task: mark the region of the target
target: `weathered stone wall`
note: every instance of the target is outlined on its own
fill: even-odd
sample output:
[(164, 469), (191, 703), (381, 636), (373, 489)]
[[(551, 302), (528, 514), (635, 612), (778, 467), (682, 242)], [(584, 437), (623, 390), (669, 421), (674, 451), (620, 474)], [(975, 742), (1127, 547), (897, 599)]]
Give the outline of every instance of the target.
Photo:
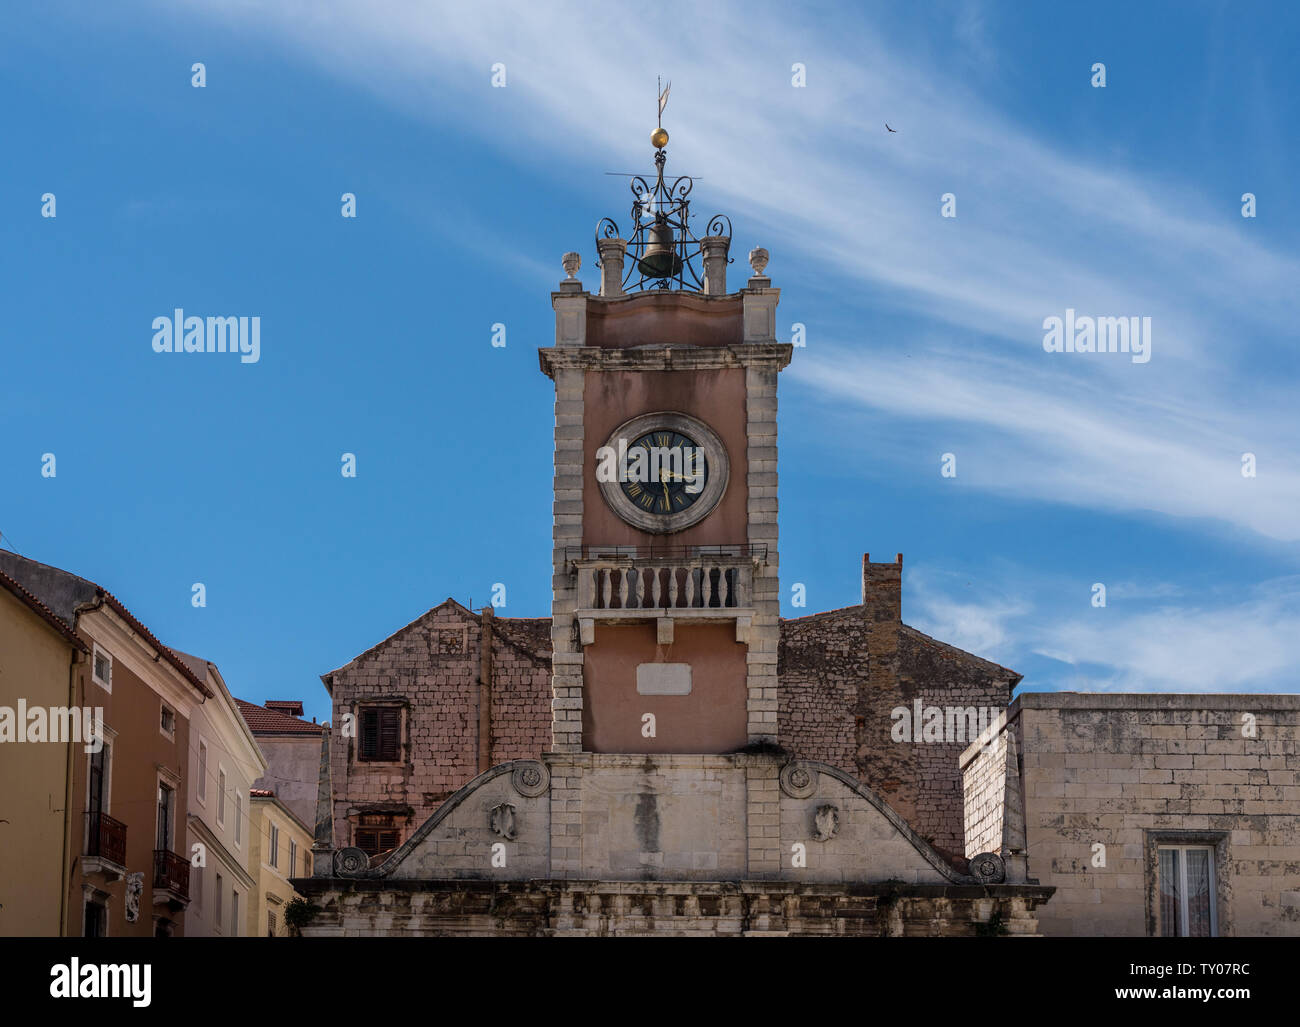
[[(963, 792), (958, 758), (977, 733), (927, 742), (916, 724), (907, 741), (894, 741), (894, 709), (907, 709), (910, 721), (917, 701), (926, 707), (996, 710), (1004, 709), (1019, 674), (935, 640), (898, 621), (874, 615), (876, 608), (861, 605), (783, 622), (779, 664), (780, 702), (779, 738), (782, 745), (799, 757), (823, 761), (850, 771), (880, 795), (924, 837), (945, 852), (960, 855), (964, 850)], [(891, 616), (898, 604), (867, 595)], [(873, 643), (880, 658), (873, 667)]]
[(977, 749), (963, 768), (964, 811), (965, 823), (965, 856), (971, 857), (984, 852), (1000, 853), (1003, 841), (1006, 777), (1007, 735), (1005, 731), (999, 731), (984, 748)]
[[(978, 879), (949, 865), (882, 802), (843, 770), (766, 753), (644, 756), (560, 753), (496, 766), (458, 791), (396, 851), (375, 867), (353, 852), (322, 853), (322, 875), (295, 882), (323, 911), (307, 934), (777, 934), (962, 935), (985, 933), (1036, 933), (1035, 911), (1052, 889)], [(570, 872), (558, 866), (570, 859), (549, 846), (556, 828), (580, 837), (580, 863)], [(771, 869), (764, 851), (754, 860), (754, 836), (782, 855)]]
[(313, 878), (299, 885), (322, 910), (302, 932), (309, 937), (397, 936), (402, 937), (454, 936), (461, 937), (557, 936), (597, 937), (634, 936), (712, 937), (717, 936), (960, 937), (1003, 934), (1023, 936), (1038, 933), (1035, 912), (1045, 897), (1044, 889), (1034, 887), (933, 885), (903, 889), (891, 884), (854, 887), (773, 882), (737, 885), (717, 883), (607, 882), (545, 880), (510, 882), (425, 881), (324, 881)]
[[(1007, 714), (1021, 746), (1030, 876), (1058, 890), (1041, 914), (1042, 930), (1047, 935), (1159, 935), (1155, 845), (1166, 838), (1177, 844), (1208, 844), (1215, 848), (1219, 934), (1247, 936), (1300, 936), (1300, 695), (1170, 695), (1028, 693), (1018, 697)], [(1095, 845), (1104, 845), (1105, 867), (1094, 866)], [(1255, 737), (1243, 734), (1244, 717), (1253, 718)]]
[[(864, 605), (780, 622), (777, 687), (779, 744), (798, 757), (820, 761), (850, 772), (883, 797), (910, 825), (942, 851), (959, 856), (964, 852), (963, 803), (958, 758), (970, 739), (924, 740), (918, 726), (906, 742), (893, 740), (894, 709), (915, 707), (1004, 708), (1018, 674), (930, 638), (901, 622), (901, 563), (864, 564)], [(362, 764), (355, 759), (356, 740), (335, 731), (332, 746), (336, 845), (353, 844), (353, 822), (362, 807), (398, 813), (403, 840), (451, 794), (479, 773), (478, 743), (482, 620), (450, 599), (330, 675), (336, 725), (365, 701), (391, 702), (403, 708), (403, 758), (395, 764)], [(491, 764), (538, 756), (551, 748), (554, 702), (568, 703), (572, 697), (552, 698), (550, 618), (492, 620)], [(770, 863), (776, 856), (755, 838)]]
[[(337, 729), (332, 735), (331, 770), (334, 787), (334, 839), (338, 846), (353, 845), (356, 816), (360, 810), (396, 813), (403, 840), (451, 794), (478, 774), (482, 618), (449, 600), (326, 677), (333, 699), (334, 724), (342, 727), (344, 714), (357, 715), (361, 704), (378, 702), (402, 709), (401, 759), (393, 763), (367, 763), (357, 761), (357, 738)], [(491, 764), (540, 754), (550, 738), (550, 700), (549, 619), (492, 618)]]

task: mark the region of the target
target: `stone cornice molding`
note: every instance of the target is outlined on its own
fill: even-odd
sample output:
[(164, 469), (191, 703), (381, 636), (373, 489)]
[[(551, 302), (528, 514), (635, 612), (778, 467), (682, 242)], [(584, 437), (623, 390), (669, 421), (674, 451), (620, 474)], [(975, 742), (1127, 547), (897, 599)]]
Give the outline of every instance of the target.
[(730, 344), (723, 347), (705, 347), (686, 345), (654, 345), (624, 348), (588, 347), (555, 347), (538, 349), (541, 370), (553, 379), (557, 370), (569, 368), (584, 370), (619, 371), (706, 370), (724, 368), (759, 368), (779, 371), (788, 365), (792, 359), (793, 345), (789, 343)]

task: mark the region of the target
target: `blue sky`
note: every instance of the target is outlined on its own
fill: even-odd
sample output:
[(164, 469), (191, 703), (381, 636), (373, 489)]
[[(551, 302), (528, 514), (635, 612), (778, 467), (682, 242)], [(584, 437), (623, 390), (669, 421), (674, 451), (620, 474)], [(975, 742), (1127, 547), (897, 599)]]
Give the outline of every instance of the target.
[[(582, 280), (595, 289), (593, 226), (602, 215), (627, 219), (626, 185), (602, 172), (649, 169), (655, 75), (671, 78), (669, 169), (698, 175), (695, 211), (732, 217), (735, 280), (751, 246), (769, 248), (782, 339), (800, 322), (808, 335), (781, 381), (781, 572), (788, 616), (856, 603), (861, 553), (905, 555), (904, 618), (919, 628), (1025, 673), (1024, 688), (1295, 692), (1300, 661), (1300, 420), (1295, 411), (1298, 318), (1296, 9), (1287, 4), (666, 4), (652, 20), (611, 6), (218, 1), (185, 3), (21, 4), (10, 10), (0, 56), (6, 111), (0, 197), (5, 314), (0, 367), (0, 530), (8, 547), (105, 584), (169, 644), (217, 661), (235, 693), (250, 699), (300, 697), (318, 718), (330, 712), (319, 678), (449, 596), (479, 606), (504, 582), (509, 616), (548, 614), (552, 388), (535, 355), (553, 336), (549, 299), (565, 250), (582, 252)], [(261, 360), (153, 353), (151, 320), (174, 310), (262, 317)], [(1044, 352), (1042, 321), (1069, 308), (1097, 316), (1151, 316), (1152, 358)], [(357, 194), (358, 218), (340, 217), (342, 193)], [(793, 583), (807, 586), (807, 609), (788, 607)], [(357, 454), (358, 477), (340, 476), (341, 453)], [(942, 453), (957, 455), (957, 477), (940, 477)], [(955, 194), (957, 217), (940, 217), (940, 195)], [(1241, 217), (1243, 192), (1256, 194), (1258, 217)], [(41, 477), (42, 453), (56, 454), (57, 478)], [(191, 607), (192, 583), (205, 583), (207, 607)], [(56, 194), (57, 218), (40, 216), (44, 193)], [(1095, 582), (1108, 586), (1106, 608), (1090, 605)], [(193, 62), (206, 65), (206, 88), (191, 87)], [(505, 349), (489, 343), (496, 322), (508, 327)], [(1245, 452), (1256, 454), (1257, 477), (1240, 474)], [(1106, 88), (1090, 85), (1097, 61), (1106, 63)], [(506, 65), (506, 88), (491, 87), (496, 62)]]

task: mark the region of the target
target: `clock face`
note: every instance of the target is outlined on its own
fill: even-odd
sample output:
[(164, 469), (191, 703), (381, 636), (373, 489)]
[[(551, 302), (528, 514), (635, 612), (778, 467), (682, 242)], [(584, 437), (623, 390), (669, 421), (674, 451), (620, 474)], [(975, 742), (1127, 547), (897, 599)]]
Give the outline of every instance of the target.
[(605, 445), (597, 451), (596, 477), (604, 499), (621, 519), (644, 531), (661, 534), (679, 531), (704, 519), (717, 505), (725, 491), (729, 473), (728, 455), (718, 434), (700, 420), (678, 412), (667, 411), (636, 416), (615, 430)]
[(703, 446), (681, 431), (666, 428), (648, 432), (629, 442), (627, 450), (627, 480), (620, 482), (624, 495), (640, 509), (651, 515), (667, 516), (689, 510), (704, 494), (708, 477), (708, 460)]

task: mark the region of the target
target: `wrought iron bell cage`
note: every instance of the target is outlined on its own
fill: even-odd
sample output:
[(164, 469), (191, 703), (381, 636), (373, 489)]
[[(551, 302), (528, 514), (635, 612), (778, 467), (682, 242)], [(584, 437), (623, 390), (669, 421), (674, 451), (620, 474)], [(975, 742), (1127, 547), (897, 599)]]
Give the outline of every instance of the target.
[[(642, 175), (629, 176), (633, 202), (631, 208), (633, 231), (627, 242), (625, 271), (621, 285), (624, 292), (658, 290), (705, 291), (701, 268), (703, 245), (690, 229), (690, 194), (695, 181), (689, 176), (679, 176), (668, 182), (665, 178), (666, 151), (657, 147), (654, 159), (656, 167), (653, 187)], [(596, 229), (597, 267), (602, 266), (599, 257), (601, 239), (624, 239), (614, 219), (606, 217), (599, 221)], [(726, 215), (716, 214), (707, 223), (705, 237), (725, 237), (729, 244), (732, 234), (731, 222)], [(727, 264), (734, 260), (728, 255)]]

